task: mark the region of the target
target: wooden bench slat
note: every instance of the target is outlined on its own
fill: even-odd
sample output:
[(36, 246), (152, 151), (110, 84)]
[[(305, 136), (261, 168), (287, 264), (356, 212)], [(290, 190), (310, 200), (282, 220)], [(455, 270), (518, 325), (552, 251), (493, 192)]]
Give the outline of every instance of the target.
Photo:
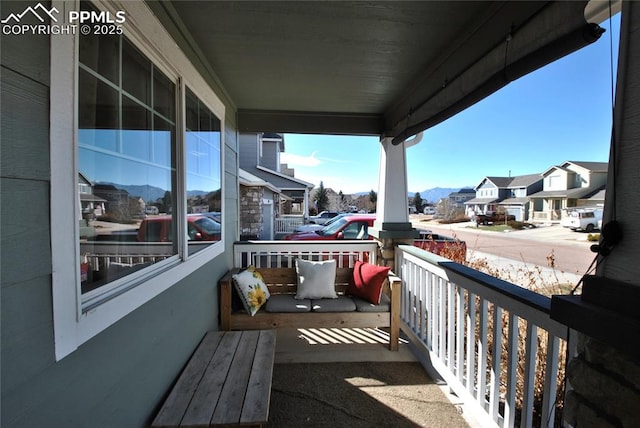
[(276, 337), (274, 331), (261, 331), (254, 360), (245, 401), (239, 423), (244, 424), (253, 422), (266, 423), (268, 419), (272, 377), (275, 355), (275, 343)]
[(154, 427), (182, 427), (231, 426), (235, 425), (258, 426), (267, 422), (274, 360), (276, 335), (274, 330), (262, 331), (235, 332), (214, 331), (207, 333), (187, 364), (152, 425)]
[(215, 332), (209, 332), (204, 338), (194, 353), (165, 402), (162, 408), (153, 423), (153, 427), (178, 427), (191, 400), (192, 395), (197, 388), (201, 380), (205, 368), (208, 364), (218, 346), (222, 336), (221, 334), (211, 334)]
[(219, 402), (220, 393), (227, 377), (227, 374), (234, 358), (237, 346), (240, 341), (240, 335), (225, 335), (222, 339), (214, 355), (205, 371), (199, 386), (195, 392), (187, 409), (182, 420), (182, 425), (208, 425), (212, 417), (215, 408), (210, 404)]
[(215, 410), (211, 419), (211, 425), (220, 424), (239, 423), (245, 396), (257, 345), (259, 333), (258, 331), (242, 331), (242, 339), (237, 348), (221, 393)]

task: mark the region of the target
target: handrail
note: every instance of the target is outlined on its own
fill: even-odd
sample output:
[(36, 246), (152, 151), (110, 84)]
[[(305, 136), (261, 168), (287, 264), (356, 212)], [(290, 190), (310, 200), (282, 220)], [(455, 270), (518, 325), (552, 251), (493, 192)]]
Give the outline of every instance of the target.
[[(403, 280), (402, 312), (403, 328), (418, 347), (425, 350), (433, 366), (460, 398), (473, 409), (485, 425), (514, 427), (517, 410), (521, 419), (521, 426), (533, 426), (534, 414), (543, 415), (539, 421), (542, 426), (554, 426), (558, 390), (564, 379), (558, 380), (561, 349), (566, 346), (569, 328), (549, 317), (550, 299), (546, 297), (411, 246), (401, 245), (396, 248), (396, 272)], [(535, 383), (543, 385), (543, 397), (535, 396)], [(534, 410), (534, 403), (540, 401), (543, 407)]]
[(367, 261), (371, 263), (376, 263), (378, 246), (374, 241), (349, 240), (333, 241), (279, 241), (239, 241), (234, 243), (234, 267), (240, 268), (247, 267), (252, 264), (257, 267), (291, 267), (294, 258), (301, 258), (309, 260), (322, 260), (335, 259), (340, 267), (352, 267), (356, 260)]

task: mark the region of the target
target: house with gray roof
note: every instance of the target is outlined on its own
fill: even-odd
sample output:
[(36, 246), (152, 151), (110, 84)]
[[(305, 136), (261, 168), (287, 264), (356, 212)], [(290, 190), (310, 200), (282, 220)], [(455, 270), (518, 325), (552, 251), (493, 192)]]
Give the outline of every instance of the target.
[(559, 222), (562, 216), (562, 210), (579, 207), (594, 207), (601, 206), (598, 199), (591, 199), (605, 189), (608, 166), (607, 162), (564, 161), (564, 163), (548, 168), (543, 174), (543, 189), (530, 197), (537, 208), (533, 212), (533, 221), (542, 222)]
[(274, 239), (276, 232), (280, 231), (276, 225), (277, 219), (285, 215), (297, 216), (299, 221), (293, 223), (301, 223), (308, 213), (309, 192), (314, 185), (294, 177), (294, 170), (280, 163), (280, 154), (285, 150), (284, 135), (276, 133), (241, 133), (239, 137), (239, 163), (240, 171), (239, 175), (240, 193), (240, 239)]
[(528, 218), (529, 208), (529, 195), (537, 192), (542, 189), (542, 174), (529, 174), (520, 176), (508, 177), (486, 177), (475, 187), (476, 197), (465, 202), (466, 210), (466, 214), (471, 217), (475, 214), (497, 211), (499, 208), (512, 215), (519, 221), (524, 221)]
[(503, 208), (506, 213), (514, 215), (517, 221), (527, 221), (531, 212), (535, 211), (535, 202), (529, 196), (542, 190), (542, 175), (538, 173), (512, 177), (511, 181), (506, 188), (507, 192), (507, 197), (498, 203), (498, 206)]

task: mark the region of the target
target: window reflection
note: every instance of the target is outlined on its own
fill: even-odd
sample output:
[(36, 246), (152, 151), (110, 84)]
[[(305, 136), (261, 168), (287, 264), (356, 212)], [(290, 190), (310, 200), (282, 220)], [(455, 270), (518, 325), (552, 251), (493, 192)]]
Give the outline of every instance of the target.
[(186, 150), (186, 163), (187, 173), (186, 177), (187, 195), (187, 223), (189, 242), (189, 254), (195, 253), (215, 241), (220, 240), (222, 231), (221, 214), (221, 128), (220, 121), (192, 91), (187, 88), (186, 95), (186, 122), (187, 126), (185, 138)]
[[(167, 258), (177, 253), (176, 228), (172, 221), (172, 214), (175, 210), (175, 147), (176, 143), (175, 102), (176, 85), (161, 72), (138, 50), (124, 38), (104, 37), (80, 37), (78, 132), (78, 187), (80, 212), (81, 290), (86, 293)], [(91, 7), (83, 3), (84, 8)]]
[[(221, 121), (195, 93), (186, 88), (184, 141), (176, 135), (176, 119), (179, 115), (176, 108), (176, 84), (159, 70), (145, 55), (123, 36), (95, 37), (79, 37), (78, 124), (78, 204), (80, 215), (81, 289), (86, 302), (101, 294), (103, 286), (179, 253), (179, 242), (188, 241), (187, 255), (193, 254), (221, 240), (222, 230)], [(175, 218), (178, 201), (186, 201), (186, 225), (177, 226)], [(186, 170), (177, 169), (176, 153), (184, 153)], [(177, 187), (177, 174), (181, 174), (186, 185), (186, 196)], [(82, 10), (92, 10), (89, 2), (81, 2)]]

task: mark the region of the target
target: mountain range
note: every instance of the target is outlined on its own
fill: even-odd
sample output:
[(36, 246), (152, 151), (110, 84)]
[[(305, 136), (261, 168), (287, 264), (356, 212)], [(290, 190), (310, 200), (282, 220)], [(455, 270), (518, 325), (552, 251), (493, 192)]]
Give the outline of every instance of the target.
[[(419, 192), (422, 199), (432, 203), (437, 203), (440, 199), (448, 197), (451, 193), (459, 192), (461, 188), (452, 188), (447, 188), (435, 187), (435, 188), (424, 190)], [(416, 192), (408, 192), (408, 197), (413, 198)], [(463, 188), (471, 188), (474, 186), (464, 186)]]
[[(461, 188), (451, 188), (447, 188), (435, 187), (436, 188), (427, 189), (419, 192), (422, 199), (431, 203), (437, 203), (440, 199), (449, 197), (447, 196), (452, 193), (460, 191)], [(368, 195), (370, 192), (358, 192), (352, 196), (357, 196)], [(408, 192), (408, 197), (413, 198), (416, 192)], [(464, 186), (463, 188), (471, 188), (474, 186)]]
[[(165, 189), (149, 185), (126, 185), (102, 182), (101, 184), (107, 184), (112, 185), (119, 189), (125, 190), (132, 196), (139, 197), (148, 202), (153, 202), (163, 197), (165, 193)], [(423, 200), (433, 203), (437, 203), (440, 199), (448, 197), (452, 192), (458, 192), (461, 188), (448, 188), (434, 187), (436, 188), (427, 189), (419, 192)], [(205, 195), (207, 192), (199, 190), (187, 191), (188, 197)], [(352, 195), (357, 196), (367, 195), (371, 192), (359, 192)], [(416, 192), (408, 192), (408, 198), (413, 198)], [(473, 186), (464, 186), (468, 188)]]
[[(166, 190), (155, 186), (147, 185), (127, 185), (105, 182), (101, 182), (97, 184), (112, 185), (118, 189), (124, 190), (134, 197), (140, 197), (147, 202), (154, 202), (163, 197)], [(200, 190), (193, 190), (191, 191), (187, 191), (187, 197), (207, 195), (208, 192)]]

